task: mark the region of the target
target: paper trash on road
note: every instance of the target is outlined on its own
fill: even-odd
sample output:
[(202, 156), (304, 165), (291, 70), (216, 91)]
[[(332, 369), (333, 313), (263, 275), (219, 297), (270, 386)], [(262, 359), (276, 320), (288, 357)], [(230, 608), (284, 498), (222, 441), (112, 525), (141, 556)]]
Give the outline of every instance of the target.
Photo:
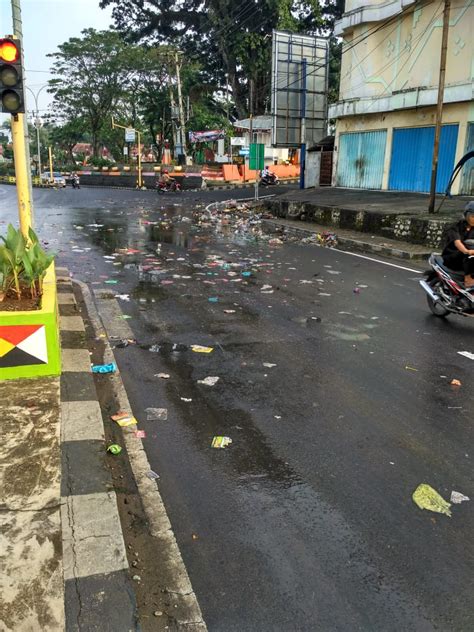
[(452, 379), (450, 383), (450, 385), (455, 386), (461, 386), (462, 384), (462, 382), (460, 380), (456, 379)]
[(200, 353), (205, 353), (207, 354), (212, 352), (213, 351), (213, 347), (209, 347), (198, 345), (192, 345), (191, 348), (193, 352)]
[(146, 408), (145, 411), (147, 415), (147, 421), (154, 421), (161, 420), (166, 421), (168, 418), (168, 410), (165, 408)]
[(277, 364), (266, 362), (265, 363), (264, 361), (263, 366), (267, 368), (272, 368), (277, 366)]
[(170, 377), (170, 375), (166, 373), (159, 373), (154, 375), (154, 377), (157, 377), (163, 379), (169, 379)]
[(441, 497), (439, 493), (430, 486), (426, 484), (420, 484), (412, 495), (412, 499), (419, 508), (447, 515), (447, 516), (451, 517), (450, 504)]
[(199, 384), (202, 384), (208, 386), (213, 386), (218, 382), (220, 378), (216, 376), (210, 376), (196, 382)]
[(115, 414), (111, 416), (111, 419), (117, 423), (121, 427), (127, 427), (138, 424), (136, 419), (130, 412), (120, 411)]
[(214, 436), (211, 445), (212, 448), (216, 448), (220, 449), (226, 447), (232, 443), (232, 439), (228, 437), (224, 436)]
[(451, 499), (451, 503), (457, 504), (461, 504), (463, 502), (468, 501), (471, 499), (469, 497), (464, 495), (461, 493), (456, 491), (452, 491), (450, 501)]
[(469, 359), (474, 360), (474, 354), (473, 352), (465, 351), (458, 351), (458, 354), (463, 356)]

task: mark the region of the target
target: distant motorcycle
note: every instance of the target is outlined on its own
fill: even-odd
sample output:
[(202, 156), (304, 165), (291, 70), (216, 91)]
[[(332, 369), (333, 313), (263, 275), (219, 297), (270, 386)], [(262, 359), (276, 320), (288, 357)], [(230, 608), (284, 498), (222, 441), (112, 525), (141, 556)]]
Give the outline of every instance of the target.
[(157, 183), (157, 191), (159, 194), (163, 194), (167, 192), (181, 192), (182, 188), (180, 184), (175, 181), (165, 182), (161, 182), (161, 181)]
[(81, 188), (80, 187), (80, 180), (78, 176), (74, 176), (72, 179), (72, 188), (77, 189)]
[(277, 175), (273, 173), (269, 172), (261, 177), (260, 182), (261, 185), (265, 186), (278, 185), (279, 183), (279, 179)]
[(436, 316), (442, 318), (452, 314), (456, 314), (464, 316), (474, 316), (474, 288), (466, 289), (463, 284), (464, 276), (463, 272), (458, 272), (451, 270), (445, 266), (442, 256), (437, 254), (431, 254), (429, 261), (431, 268), (426, 274), (426, 280), (421, 280), (420, 284), (427, 294), (428, 305), (432, 313)]

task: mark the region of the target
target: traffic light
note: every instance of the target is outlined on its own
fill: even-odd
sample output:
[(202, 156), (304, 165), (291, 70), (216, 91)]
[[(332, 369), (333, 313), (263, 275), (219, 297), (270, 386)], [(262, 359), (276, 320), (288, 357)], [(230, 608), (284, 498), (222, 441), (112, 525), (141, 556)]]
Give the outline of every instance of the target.
[(25, 107), (22, 66), (22, 56), (20, 40), (7, 37), (0, 39), (0, 112), (9, 113), (13, 115), (25, 112)]

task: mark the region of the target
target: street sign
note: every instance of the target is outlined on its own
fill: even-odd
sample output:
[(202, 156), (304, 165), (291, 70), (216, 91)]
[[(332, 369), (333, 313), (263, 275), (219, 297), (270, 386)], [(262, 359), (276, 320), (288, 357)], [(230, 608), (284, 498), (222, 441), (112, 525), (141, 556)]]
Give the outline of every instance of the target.
[(262, 143), (250, 143), (250, 151), (249, 168), (253, 170), (257, 170), (261, 171), (264, 167), (264, 155), (265, 145)]
[(126, 128), (125, 131), (125, 142), (131, 142), (131, 143), (135, 142), (135, 135), (136, 133), (134, 129), (132, 128)]
[(244, 146), (245, 144), (245, 139), (242, 137), (231, 137), (230, 142), (231, 140), (231, 146)]
[(248, 147), (243, 147), (243, 148), (239, 150), (239, 155), (242, 156), (249, 156), (250, 152), (250, 148)]

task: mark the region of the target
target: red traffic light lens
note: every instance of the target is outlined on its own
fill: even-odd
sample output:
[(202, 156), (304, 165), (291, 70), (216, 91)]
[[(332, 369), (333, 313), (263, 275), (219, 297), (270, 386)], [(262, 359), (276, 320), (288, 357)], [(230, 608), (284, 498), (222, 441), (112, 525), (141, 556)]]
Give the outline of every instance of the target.
[(13, 41), (9, 40), (0, 40), (0, 59), (9, 62), (14, 62), (18, 61), (19, 57), (19, 50), (17, 46)]
[(2, 105), (5, 111), (12, 113), (16, 112), (20, 109), (21, 105), (21, 101), (20, 97), (17, 92), (11, 90), (7, 90), (3, 92), (1, 99), (2, 99)]

